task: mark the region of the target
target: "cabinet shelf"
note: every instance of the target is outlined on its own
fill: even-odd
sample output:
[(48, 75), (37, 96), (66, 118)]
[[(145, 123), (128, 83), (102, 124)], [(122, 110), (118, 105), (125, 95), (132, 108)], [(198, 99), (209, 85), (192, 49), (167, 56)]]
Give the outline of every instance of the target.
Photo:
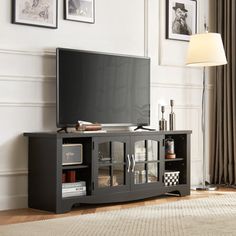
[(123, 165), (127, 164), (124, 162), (123, 162), (100, 162), (98, 163), (100, 167), (105, 166), (120, 165), (118, 164)]
[(80, 169), (89, 168), (89, 166), (87, 165), (65, 165), (67, 166), (62, 166), (62, 170), (67, 170), (76, 169)]
[(135, 161), (136, 164), (141, 164), (154, 163), (160, 163), (160, 160), (151, 160), (149, 161)]
[(185, 159), (183, 158), (176, 158), (172, 159), (165, 159), (165, 162), (170, 162), (179, 161), (183, 161)]

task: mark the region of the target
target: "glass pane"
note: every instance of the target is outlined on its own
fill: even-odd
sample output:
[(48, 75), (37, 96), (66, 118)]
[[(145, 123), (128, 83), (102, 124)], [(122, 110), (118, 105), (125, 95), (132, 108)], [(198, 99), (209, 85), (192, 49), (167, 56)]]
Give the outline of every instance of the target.
[(110, 187), (111, 185), (111, 179), (110, 172), (111, 174), (110, 167), (108, 166), (104, 167), (99, 167), (98, 174), (98, 188)]
[(121, 164), (123, 165), (119, 164), (121, 165), (113, 165), (113, 186), (125, 185), (123, 184), (125, 184), (124, 180), (125, 178), (124, 174), (125, 176), (124, 172), (125, 174), (125, 165)]
[(158, 171), (159, 173), (158, 168), (158, 164), (156, 163), (149, 163), (148, 166), (148, 180), (149, 184), (151, 182), (157, 182), (158, 180)]
[(104, 163), (111, 162), (111, 153), (110, 148), (111, 150), (110, 146), (110, 142), (106, 142), (104, 143), (100, 143), (98, 146), (98, 158), (100, 162), (106, 162)]
[(134, 174), (134, 183), (137, 184), (142, 184), (147, 182), (146, 179), (146, 164), (144, 164), (136, 163)]
[(146, 159), (146, 153), (145, 140), (141, 141), (135, 142), (135, 160), (136, 162), (141, 161), (145, 161)]
[(120, 142), (112, 142), (112, 155), (113, 163), (124, 163), (125, 153), (124, 154), (125, 150), (125, 144)]
[(148, 161), (155, 161), (159, 160), (159, 153), (158, 146), (158, 142), (153, 140), (149, 140), (145, 141), (147, 142), (147, 151), (148, 149), (147, 153)]

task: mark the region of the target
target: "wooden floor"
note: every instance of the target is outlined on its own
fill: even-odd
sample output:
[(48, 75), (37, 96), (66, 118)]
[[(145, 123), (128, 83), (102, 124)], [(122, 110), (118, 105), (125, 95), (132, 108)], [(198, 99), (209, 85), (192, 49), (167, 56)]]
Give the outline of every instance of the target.
[(181, 200), (186, 199), (195, 199), (209, 196), (210, 195), (221, 195), (226, 194), (230, 192), (236, 192), (236, 189), (228, 188), (221, 188), (216, 191), (192, 191), (190, 196), (183, 197), (171, 196), (163, 196), (145, 200), (126, 203), (119, 204), (91, 205), (81, 206), (75, 209), (68, 213), (62, 214), (55, 214), (48, 212), (41, 211), (32, 209), (21, 209), (4, 211), (0, 211), (0, 225), (4, 225), (9, 224), (26, 222), (57, 218), (62, 217), (79, 215), (98, 212), (130, 208), (132, 207), (139, 206), (154, 205), (168, 202), (172, 202)]

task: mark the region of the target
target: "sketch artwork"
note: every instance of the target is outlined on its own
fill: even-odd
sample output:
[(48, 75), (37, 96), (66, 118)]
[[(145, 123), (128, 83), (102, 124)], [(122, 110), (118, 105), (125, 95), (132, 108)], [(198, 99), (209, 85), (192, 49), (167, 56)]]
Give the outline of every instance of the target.
[(65, 19), (69, 20), (80, 21), (85, 22), (94, 23), (94, 0), (65, 0)]
[(167, 17), (167, 37), (168, 39), (172, 39), (188, 41), (189, 41), (190, 34), (191, 35), (196, 33), (196, 21), (197, 23), (196, 14), (196, 1), (190, 0), (176, 0), (178, 1), (171, 0), (167, 0), (167, 9), (166, 13)]
[(57, 26), (57, 0), (15, 0), (14, 6), (14, 23), (25, 24), (33, 25), (37, 26), (48, 27), (56, 28)]

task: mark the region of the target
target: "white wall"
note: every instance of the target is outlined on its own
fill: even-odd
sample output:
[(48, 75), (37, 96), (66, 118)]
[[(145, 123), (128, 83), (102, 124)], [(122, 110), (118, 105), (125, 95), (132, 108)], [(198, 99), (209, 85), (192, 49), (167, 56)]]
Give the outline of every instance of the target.
[[(1, 31), (0, 44), (0, 163), (0, 210), (6, 209), (27, 207), (27, 138), (23, 137), (23, 132), (31, 131), (55, 130), (55, 47), (64, 47), (136, 55), (145, 55), (145, 51), (151, 58), (151, 125), (157, 128), (160, 115), (159, 108), (160, 104), (168, 104), (170, 99), (174, 99), (176, 103), (175, 109), (177, 116), (177, 129), (193, 129), (192, 142), (192, 184), (197, 184), (201, 179), (201, 135), (200, 131), (201, 89), (201, 69), (187, 69), (183, 66), (187, 43), (185, 42), (165, 40), (164, 36), (165, 0), (147, 0), (148, 6), (145, 12), (145, 0), (96, 0), (96, 17), (95, 24), (90, 24), (63, 20), (63, 1), (59, 0), (59, 22), (58, 29), (49, 29), (11, 24), (11, 0), (1, 0), (0, 17), (0, 27)], [(167, 50), (170, 46), (177, 49), (172, 52)], [(205, 8), (199, 4), (199, 9)]]

